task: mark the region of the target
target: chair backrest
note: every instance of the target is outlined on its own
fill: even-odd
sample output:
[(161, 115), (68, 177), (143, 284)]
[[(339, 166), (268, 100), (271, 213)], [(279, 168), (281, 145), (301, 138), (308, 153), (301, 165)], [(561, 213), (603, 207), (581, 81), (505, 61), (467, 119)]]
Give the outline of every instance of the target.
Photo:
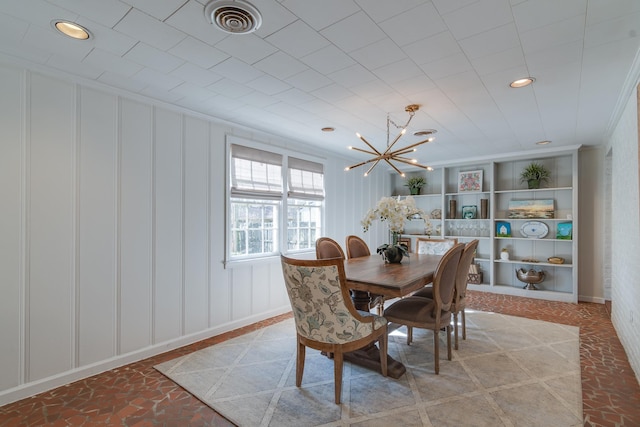
[(479, 243), (478, 238), (466, 244), (466, 245), (460, 259), (456, 277), (456, 286), (455, 299), (454, 303), (457, 304), (465, 297), (467, 288), (469, 268), (474, 258), (475, 252)]
[(433, 285), (433, 298), (435, 303), (434, 308), (434, 315), (439, 319), (440, 311), (449, 311), (451, 308), (455, 290), (458, 267), (465, 245), (461, 243), (455, 245), (444, 254), (438, 265), (434, 274)]
[(371, 334), (373, 318), (366, 319), (357, 312), (350, 297), (349, 291), (346, 286), (344, 263), (340, 258), (313, 260), (288, 258), (281, 254), (281, 260), (284, 279), (294, 316), (297, 333), (304, 337), (318, 342), (342, 344), (357, 340)]
[(441, 255), (445, 254), (447, 251), (457, 244), (457, 239), (438, 239), (420, 238), (416, 238), (416, 253), (420, 254)]
[(330, 238), (326, 237), (321, 237), (316, 240), (316, 258), (321, 259), (340, 258), (344, 260), (345, 256), (344, 252), (338, 243), (334, 240)]
[(360, 257), (369, 256), (370, 252), (369, 248), (364, 240), (357, 236), (353, 235), (349, 235), (346, 239), (347, 259), (356, 258)]

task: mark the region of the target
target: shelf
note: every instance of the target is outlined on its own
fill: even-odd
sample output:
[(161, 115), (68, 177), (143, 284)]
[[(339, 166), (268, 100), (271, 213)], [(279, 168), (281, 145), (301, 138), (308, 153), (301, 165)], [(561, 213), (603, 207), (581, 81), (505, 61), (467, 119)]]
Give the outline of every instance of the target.
[(496, 218), (495, 221), (541, 221), (539, 222), (548, 221), (552, 221), (569, 222), (573, 221), (573, 219), (559, 218)]
[(566, 239), (544, 238), (536, 239), (538, 238), (516, 237), (500, 237), (496, 236), (495, 239), (498, 240), (509, 240), (530, 241), (536, 241), (557, 242), (572, 242), (572, 240), (570, 239)]
[(494, 192), (495, 194), (514, 193), (525, 193), (534, 192), (557, 191), (564, 191), (571, 190), (574, 188), (570, 187), (555, 187), (551, 188), (529, 189), (500, 190), (495, 190)]
[(529, 262), (521, 260), (507, 260), (497, 259), (493, 262), (504, 264), (523, 264), (540, 266), (544, 266), (566, 268), (572, 268), (574, 264), (567, 264), (569, 263), (561, 264), (557, 264), (546, 262)]
[(445, 193), (445, 196), (464, 196), (483, 195), (489, 195), (491, 191), (484, 191), (480, 192), (474, 191), (470, 191), (468, 192), (459, 192)]

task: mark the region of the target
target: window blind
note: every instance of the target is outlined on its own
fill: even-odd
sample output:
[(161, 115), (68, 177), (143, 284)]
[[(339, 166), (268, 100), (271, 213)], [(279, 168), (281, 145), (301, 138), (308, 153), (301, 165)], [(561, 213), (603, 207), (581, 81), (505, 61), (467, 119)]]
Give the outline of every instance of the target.
[(282, 169), (283, 159), (282, 155), (235, 144), (231, 144), (231, 195), (234, 197), (241, 197), (277, 199), (281, 198), (283, 194)]
[(292, 157), (288, 157), (288, 197), (313, 200), (324, 200), (323, 164)]

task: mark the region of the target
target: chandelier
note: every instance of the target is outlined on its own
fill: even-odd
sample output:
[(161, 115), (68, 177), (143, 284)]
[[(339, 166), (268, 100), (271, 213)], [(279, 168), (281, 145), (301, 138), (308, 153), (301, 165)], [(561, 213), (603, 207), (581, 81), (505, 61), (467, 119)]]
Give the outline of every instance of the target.
[[(425, 143), (432, 142), (435, 138), (431, 137), (421, 141), (396, 150), (391, 150), (397, 142), (405, 133), (408, 126), (420, 106), (416, 104), (412, 104), (405, 107), (405, 111), (409, 113), (409, 117), (407, 121), (403, 126), (399, 126), (389, 118), (389, 114), (387, 114), (387, 146), (385, 152), (380, 152), (361, 135), (356, 132), (356, 136), (366, 144), (372, 151), (350, 146), (349, 149), (365, 153), (374, 156), (370, 159), (345, 168), (345, 172), (366, 164), (373, 163), (364, 174), (365, 177), (373, 170), (378, 163), (382, 160), (389, 164), (397, 173), (404, 177), (405, 175), (392, 161), (406, 164), (432, 171), (432, 167), (419, 164), (416, 159), (411, 159), (403, 156), (406, 154), (417, 151), (416, 147)], [(399, 133), (391, 143), (390, 141), (390, 124), (393, 124), (396, 128), (401, 129)], [(435, 133), (435, 129), (427, 132), (420, 132), (420, 134), (430, 134)]]

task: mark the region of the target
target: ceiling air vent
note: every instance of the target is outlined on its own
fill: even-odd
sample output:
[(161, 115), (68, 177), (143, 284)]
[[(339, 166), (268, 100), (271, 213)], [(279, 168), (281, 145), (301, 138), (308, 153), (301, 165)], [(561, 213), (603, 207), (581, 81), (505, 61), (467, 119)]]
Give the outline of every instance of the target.
[(215, 25), (224, 32), (232, 34), (244, 34), (253, 32), (260, 27), (262, 20), (261, 14), (254, 6), (247, 2), (242, 0), (230, 1), (214, 0), (205, 5), (205, 15), (209, 22)]

